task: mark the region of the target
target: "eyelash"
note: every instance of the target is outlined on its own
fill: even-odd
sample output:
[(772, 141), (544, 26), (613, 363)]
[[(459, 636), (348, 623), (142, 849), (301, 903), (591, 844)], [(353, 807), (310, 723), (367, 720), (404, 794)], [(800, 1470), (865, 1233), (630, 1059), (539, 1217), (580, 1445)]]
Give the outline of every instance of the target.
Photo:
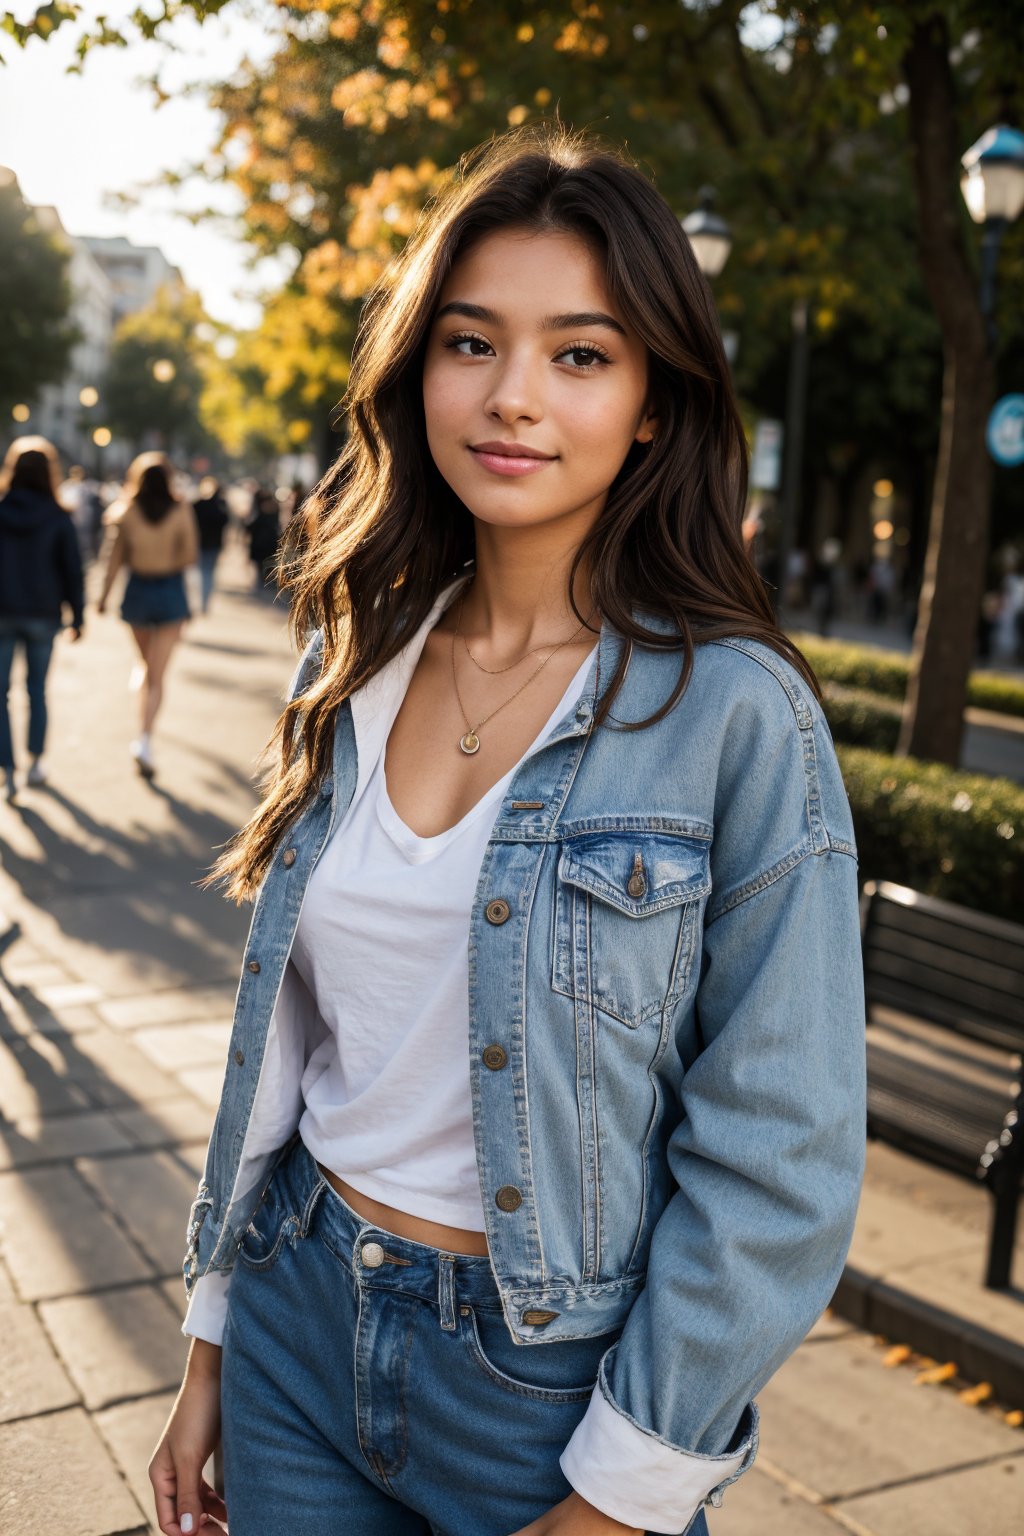
[[(570, 369), (578, 374), (597, 373), (598, 367), (611, 364), (611, 357), (595, 344), (589, 342), (565, 346), (557, 356), (562, 357), (569, 353), (586, 354), (593, 357), (596, 362), (584, 366), (569, 364)], [(446, 339), (443, 344), (446, 349), (454, 349), (466, 341), (478, 341), (490, 346), (485, 338), (476, 333), (463, 332), (454, 334)], [(460, 354), (467, 357), (472, 354)]]

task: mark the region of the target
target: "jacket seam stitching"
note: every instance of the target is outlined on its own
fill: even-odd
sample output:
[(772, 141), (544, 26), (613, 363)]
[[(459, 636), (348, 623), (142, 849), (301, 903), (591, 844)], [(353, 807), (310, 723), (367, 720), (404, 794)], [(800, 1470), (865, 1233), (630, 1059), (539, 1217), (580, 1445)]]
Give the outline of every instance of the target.
[(819, 848), (809, 847), (794, 857), (795, 849), (753, 881), (746, 884), (733, 893), (735, 899), (725, 898), (721, 907), (708, 918), (704, 925), (705, 931), (721, 918), (779, 881), (809, 857), (823, 857), (834, 852), (853, 858), (856, 864), (856, 857), (847, 847), (831, 843), (827, 846)]

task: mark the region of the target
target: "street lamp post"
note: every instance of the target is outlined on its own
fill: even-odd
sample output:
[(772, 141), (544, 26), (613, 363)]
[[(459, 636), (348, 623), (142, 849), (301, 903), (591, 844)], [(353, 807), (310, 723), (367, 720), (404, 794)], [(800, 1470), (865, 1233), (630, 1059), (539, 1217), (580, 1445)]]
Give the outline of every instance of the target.
[(1024, 207), (1024, 133), (1005, 125), (997, 125), (986, 132), (962, 156), (964, 171), (961, 187), (971, 217), (983, 227), (982, 244), (982, 267), (980, 300), (990, 346), (994, 349), (997, 337), (995, 314), (996, 273), (1000, 246), (1007, 227), (1018, 217)]
[(681, 220), (682, 227), (689, 239), (701, 271), (709, 278), (717, 277), (724, 267), (732, 248), (732, 238), (729, 226), (714, 210), (716, 194), (712, 186), (701, 187), (698, 197), (698, 208)]

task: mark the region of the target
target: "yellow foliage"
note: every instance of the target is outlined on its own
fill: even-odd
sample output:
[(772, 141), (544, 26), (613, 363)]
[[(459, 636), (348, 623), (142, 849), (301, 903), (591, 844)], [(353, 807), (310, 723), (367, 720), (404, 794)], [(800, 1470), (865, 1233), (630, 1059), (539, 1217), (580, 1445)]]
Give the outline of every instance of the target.
[(1016, 1409), (1018, 1410), (1012, 1410), (1004, 1415), (1004, 1422), (1011, 1427), (1021, 1427), (1024, 1423), (1024, 1410)]
[(889, 1349), (883, 1359), (883, 1365), (887, 1368), (892, 1368), (906, 1362), (912, 1353), (908, 1345), (896, 1345)]
[(550, 102), (552, 98), (552, 92), (547, 87), (542, 87), (537, 90), (534, 95), (535, 103), (542, 108), (545, 108)]
[(533, 26), (528, 23), (523, 23), (518, 28), (516, 34), (516, 39), (521, 43), (527, 43), (533, 40), (535, 33)]
[(507, 116), (507, 121), (510, 126), (515, 127), (522, 125), (527, 119), (529, 115), (529, 108), (525, 105), (520, 104), (515, 106), (508, 111)]
[(982, 1382), (973, 1387), (962, 1390), (958, 1393), (958, 1397), (961, 1402), (969, 1406), (976, 1406), (985, 1402), (992, 1396), (992, 1387), (990, 1383)]

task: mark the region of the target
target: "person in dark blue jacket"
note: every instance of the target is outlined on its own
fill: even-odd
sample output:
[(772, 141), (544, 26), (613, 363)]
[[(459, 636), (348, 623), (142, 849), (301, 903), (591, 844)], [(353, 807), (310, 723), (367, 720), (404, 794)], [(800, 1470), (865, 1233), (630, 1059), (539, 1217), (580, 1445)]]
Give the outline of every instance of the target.
[(27, 778), (30, 785), (46, 783), (43, 760), (47, 723), (45, 684), (54, 639), (62, 627), (65, 604), (71, 611), (71, 639), (80, 640), (83, 627), (83, 582), (81, 560), (73, 521), (56, 497), (61, 477), (57, 453), (43, 437), (23, 437), (12, 442), (0, 474), (0, 767), (3, 771), (6, 797), (12, 799), (16, 791), (15, 762), (7, 701), (14, 654), (20, 643), (25, 652), (30, 710), (28, 744), (31, 761)]

